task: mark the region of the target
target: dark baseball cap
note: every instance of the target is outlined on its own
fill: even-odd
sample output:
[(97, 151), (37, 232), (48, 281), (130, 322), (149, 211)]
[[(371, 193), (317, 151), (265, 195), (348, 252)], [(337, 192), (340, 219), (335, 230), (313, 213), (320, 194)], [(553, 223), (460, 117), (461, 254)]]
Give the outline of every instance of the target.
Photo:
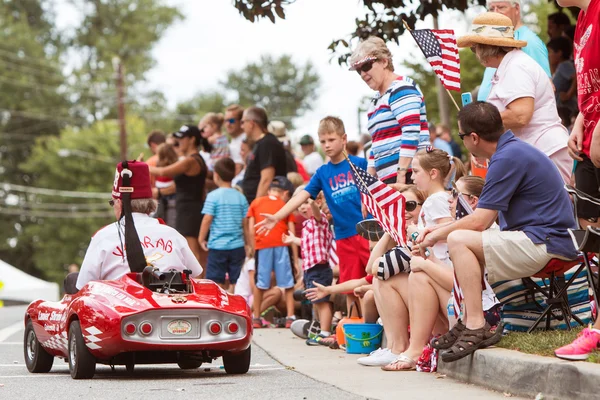
[(276, 188), (284, 191), (288, 191), (291, 196), (294, 192), (295, 188), (293, 185), (286, 177), (282, 176), (277, 176), (273, 178), (273, 180), (270, 185), (270, 188)]
[(185, 137), (195, 137), (197, 143), (200, 143), (201, 133), (201, 132), (196, 126), (192, 125), (184, 125), (179, 128), (179, 130), (173, 133), (173, 136), (178, 139), (181, 139)]
[(301, 146), (302, 145), (310, 145), (314, 144), (314, 140), (309, 134), (302, 136), (302, 137), (299, 142)]

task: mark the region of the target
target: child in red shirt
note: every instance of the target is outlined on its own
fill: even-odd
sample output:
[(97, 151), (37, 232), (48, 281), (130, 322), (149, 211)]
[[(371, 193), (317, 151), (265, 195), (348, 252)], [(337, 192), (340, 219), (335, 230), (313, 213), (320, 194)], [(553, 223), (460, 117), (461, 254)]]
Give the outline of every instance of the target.
[[(260, 308), (263, 298), (264, 292), (271, 287), (271, 275), (274, 271), (277, 285), (285, 290), (285, 300), (287, 312), (286, 328), (290, 327), (295, 318), (293, 293), (294, 289), (294, 276), (288, 247), (283, 241), (282, 237), (289, 231), (294, 231), (295, 227), (293, 214), (279, 221), (267, 235), (256, 235), (253, 226), (264, 219), (263, 214), (274, 214), (286, 205), (284, 199), (289, 199), (293, 191), (293, 186), (286, 177), (276, 176), (271, 184), (267, 196), (256, 198), (250, 205), (247, 216), (249, 220), (250, 243), (254, 246), (256, 265), (256, 282), (254, 294), (253, 325), (256, 329), (265, 327), (265, 323), (260, 317)], [(297, 258), (297, 249), (295, 244), (292, 248), (294, 263)]]

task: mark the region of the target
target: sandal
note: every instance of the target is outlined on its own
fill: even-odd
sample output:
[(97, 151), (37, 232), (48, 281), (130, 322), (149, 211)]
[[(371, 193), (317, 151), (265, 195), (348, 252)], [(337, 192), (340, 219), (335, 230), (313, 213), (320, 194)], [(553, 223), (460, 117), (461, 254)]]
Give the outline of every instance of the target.
[(445, 350), (451, 348), (456, 342), (466, 327), (460, 318), (451, 330), (439, 337), (433, 338), (430, 343), (433, 348), (439, 350)]
[[(412, 359), (403, 353), (401, 353), (396, 360), (389, 364), (381, 367), (382, 370), (387, 371), (415, 371), (417, 363)], [(408, 368), (402, 368), (401, 365), (408, 365)]]
[(487, 321), (483, 328), (473, 330), (465, 328), (460, 337), (452, 347), (441, 355), (443, 362), (453, 362), (465, 357), (473, 353), (478, 349), (481, 349), (497, 343), (502, 339), (503, 324), (499, 324), (495, 331), (492, 331)]

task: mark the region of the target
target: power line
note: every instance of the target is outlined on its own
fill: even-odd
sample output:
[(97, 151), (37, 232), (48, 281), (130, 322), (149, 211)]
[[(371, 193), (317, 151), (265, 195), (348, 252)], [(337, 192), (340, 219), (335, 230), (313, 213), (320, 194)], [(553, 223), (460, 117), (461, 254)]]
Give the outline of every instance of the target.
[(103, 211), (109, 209), (108, 203), (82, 203), (78, 204), (58, 203), (41, 203), (25, 202), (19, 201), (16, 205), (6, 201), (0, 201), (0, 204), (8, 207), (12, 207), (24, 210), (28, 210), (28, 209), (44, 211), (50, 210), (67, 211), (72, 211), (93, 210), (98, 211), (99, 209)]
[(0, 182), (0, 189), (7, 191), (11, 191), (29, 193), (43, 195), (63, 197), (80, 198), (109, 199), (109, 194), (105, 193), (95, 192), (91, 192), (69, 191), (52, 189), (32, 187), (8, 183), (4, 182), (5, 183)]
[(114, 214), (110, 213), (94, 213), (72, 212), (59, 213), (47, 212), (31, 212), (19, 210), (0, 209), (0, 214), (16, 216), (36, 218), (47, 218), (70, 219), (97, 218), (100, 219), (114, 218)]

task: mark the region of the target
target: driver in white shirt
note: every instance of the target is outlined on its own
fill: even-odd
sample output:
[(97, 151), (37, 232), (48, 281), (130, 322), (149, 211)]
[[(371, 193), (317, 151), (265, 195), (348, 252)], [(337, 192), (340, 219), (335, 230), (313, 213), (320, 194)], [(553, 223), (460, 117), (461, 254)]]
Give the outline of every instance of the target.
[[(129, 193), (131, 200), (131, 208), (133, 220), (147, 263), (152, 265), (163, 271), (174, 269), (181, 271), (188, 269), (192, 271), (191, 277), (199, 276), (203, 270), (188, 245), (186, 239), (175, 230), (160, 221), (149, 216), (157, 207), (156, 202), (152, 197), (149, 169), (146, 163), (135, 161), (129, 161), (126, 170), (120, 162), (117, 166), (110, 204), (113, 208), (117, 221), (99, 230), (92, 238), (81, 267), (76, 286), (79, 290), (91, 280), (109, 280), (119, 278), (125, 274), (131, 272), (125, 251), (125, 222), (122, 197), (123, 193)], [(123, 187), (123, 175), (131, 173), (129, 186)]]

